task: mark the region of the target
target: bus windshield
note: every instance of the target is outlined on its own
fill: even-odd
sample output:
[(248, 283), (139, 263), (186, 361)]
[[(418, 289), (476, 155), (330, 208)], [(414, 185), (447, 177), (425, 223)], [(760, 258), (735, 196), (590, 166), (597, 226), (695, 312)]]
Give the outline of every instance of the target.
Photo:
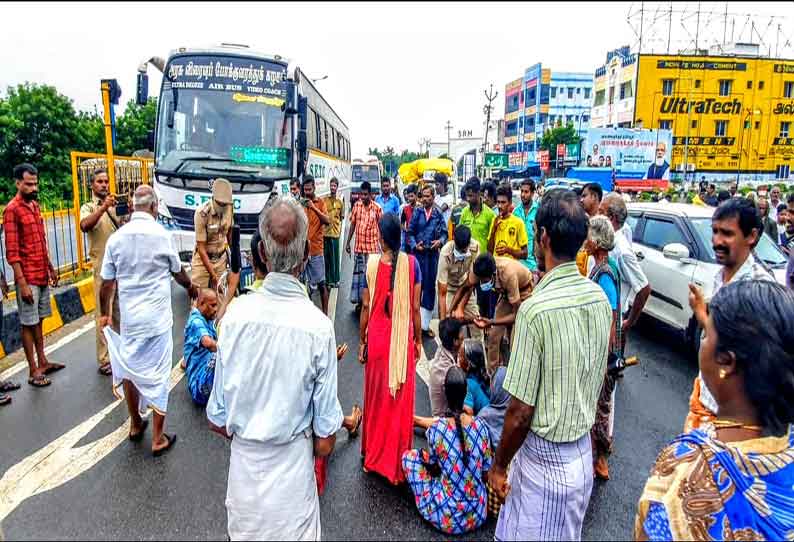
[(380, 175), (378, 165), (356, 165), (358, 164), (352, 166), (352, 182), (374, 181), (376, 182), (380, 180)]
[(156, 151), (157, 170), (182, 175), (196, 174), (227, 177), (239, 180), (258, 180), (290, 177), (293, 139), (291, 119), (281, 111), (286, 92), (284, 87), (285, 67), (276, 63), (233, 57), (190, 56), (174, 58), (166, 71), (159, 103), (158, 128)]

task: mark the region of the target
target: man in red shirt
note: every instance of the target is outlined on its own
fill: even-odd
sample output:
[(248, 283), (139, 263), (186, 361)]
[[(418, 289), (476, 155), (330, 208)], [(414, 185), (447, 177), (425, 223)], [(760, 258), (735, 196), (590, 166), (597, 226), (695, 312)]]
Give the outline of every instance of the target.
[(309, 258), (304, 269), (303, 280), (310, 289), (318, 289), (321, 295), (322, 307), (323, 312), (327, 315), (328, 311), (329, 294), (325, 282), (324, 237), (324, 226), (330, 224), (330, 219), (326, 212), (325, 203), (315, 195), (315, 179), (310, 175), (306, 175), (302, 183), (303, 197), (301, 201), (308, 219)]
[(50, 286), (57, 286), (58, 276), (49, 259), (43, 219), (38, 203), (38, 181), (36, 168), (30, 164), (23, 163), (14, 168), (14, 176), (18, 192), (5, 208), (3, 218), (6, 240), (6, 252), (8, 263), (13, 267), (23, 347), (29, 366), (29, 384), (38, 387), (48, 386), (51, 382), (45, 375), (64, 368), (62, 364), (49, 363), (45, 357), (42, 321), (51, 315)]
[(347, 254), (352, 254), (350, 245), (352, 237), (355, 233), (354, 261), (353, 274), (351, 281), (350, 302), (356, 306), (356, 310), (360, 311), (362, 301), (361, 295), (366, 285), (366, 271), (367, 261), (370, 254), (378, 254), (380, 250), (380, 241), (378, 225), (383, 213), (379, 205), (371, 200), (371, 184), (365, 180), (361, 185), (359, 200), (353, 206), (350, 216), (350, 226), (345, 247)]

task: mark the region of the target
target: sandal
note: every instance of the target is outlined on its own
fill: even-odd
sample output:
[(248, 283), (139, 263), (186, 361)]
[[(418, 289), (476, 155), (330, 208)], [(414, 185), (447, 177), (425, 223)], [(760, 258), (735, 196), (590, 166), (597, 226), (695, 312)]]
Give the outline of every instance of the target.
[(112, 375), (112, 370), (111, 363), (109, 362), (104, 362), (98, 369), (99, 374), (106, 376), (108, 376)]
[(349, 439), (357, 438), (361, 424), (363, 420), (363, 411), (358, 404), (354, 404), (353, 409), (354, 414), (357, 410), (359, 415), (355, 426), (353, 430), (348, 432)]
[(12, 399), (10, 396), (6, 395), (0, 395), (0, 406), (2, 405), (6, 405), (10, 403), (11, 403)]
[(0, 381), (0, 393), (4, 393), (17, 390), (21, 388), (20, 384), (10, 381)]
[(67, 367), (63, 364), (55, 363), (48, 363), (47, 367), (44, 371), (44, 374), (47, 375), (61, 370)]
[(52, 382), (47, 378), (43, 375), (37, 375), (39, 376), (31, 377), (27, 380), (29, 384), (35, 387), (44, 387), (49, 386)]
[(163, 435), (166, 439), (168, 441), (168, 445), (160, 449), (153, 451), (153, 456), (158, 457), (162, 455), (171, 449), (175, 443), (177, 439), (177, 434), (169, 435), (163, 432)]
[(149, 421), (143, 418), (139, 432), (133, 435), (131, 432), (129, 435), (129, 440), (133, 442), (138, 442), (142, 440), (144, 432), (148, 426)]

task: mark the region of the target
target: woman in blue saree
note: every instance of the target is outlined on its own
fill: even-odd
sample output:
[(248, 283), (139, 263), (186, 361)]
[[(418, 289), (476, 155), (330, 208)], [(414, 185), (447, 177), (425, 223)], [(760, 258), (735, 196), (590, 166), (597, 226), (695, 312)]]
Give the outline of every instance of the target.
[(699, 353), (700, 368), (706, 384), (713, 393), (719, 408), (715, 421), (676, 438), (658, 457), (639, 503), (635, 526), (635, 540), (791, 540), (794, 536), (794, 374), (794, 294), (775, 283), (764, 281), (744, 281), (721, 288), (709, 305), (709, 315)]

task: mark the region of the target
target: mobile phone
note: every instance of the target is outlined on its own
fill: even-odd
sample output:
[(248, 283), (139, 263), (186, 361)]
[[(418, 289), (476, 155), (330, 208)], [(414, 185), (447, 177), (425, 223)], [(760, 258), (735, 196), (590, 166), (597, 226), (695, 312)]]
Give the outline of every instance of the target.
[(116, 196), (117, 200), (115, 210), (117, 216), (125, 216), (129, 214), (129, 209), (128, 194), (119, 194)]

